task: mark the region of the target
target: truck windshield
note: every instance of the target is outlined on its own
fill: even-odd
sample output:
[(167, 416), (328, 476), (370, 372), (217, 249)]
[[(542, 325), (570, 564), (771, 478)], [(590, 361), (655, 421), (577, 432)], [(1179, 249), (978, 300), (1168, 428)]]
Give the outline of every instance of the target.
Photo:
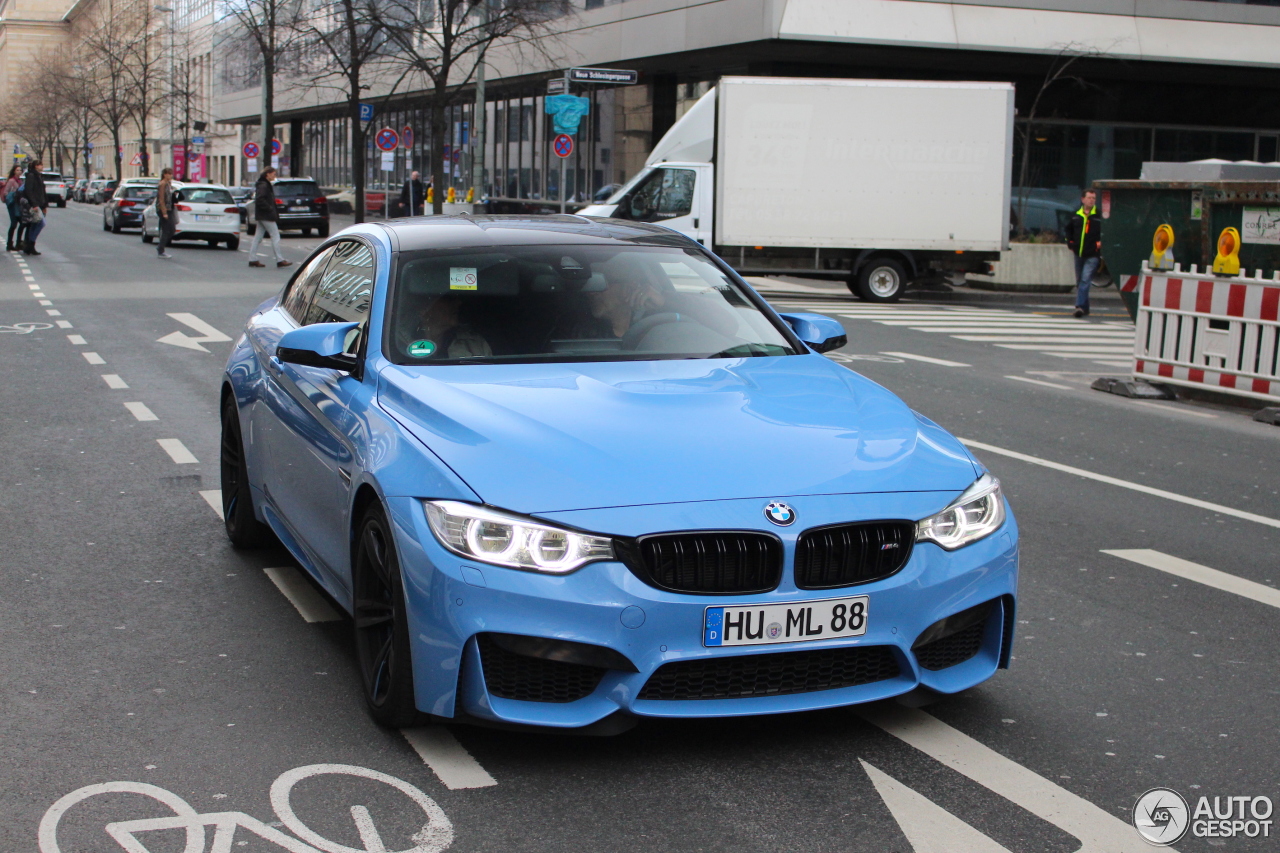
[(789, 337), (750, 300), (744, 290), (696, 250), (659, 247), (586, 247), (577, 245), (493, 248), (406, 253), (400, 257), (385, 346), (392, 359), (401, 364), (556, 362), (690, 358), (734, 358), (796, 354)]

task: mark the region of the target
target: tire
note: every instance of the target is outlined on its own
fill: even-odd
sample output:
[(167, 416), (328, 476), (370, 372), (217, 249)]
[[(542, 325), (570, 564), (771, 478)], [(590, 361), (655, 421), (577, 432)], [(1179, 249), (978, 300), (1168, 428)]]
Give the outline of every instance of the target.
[(222, 504), (225, 530), (233, 547), (240, 549), (253, 549), (267, 547), (277, 542), (270, 528), (255, 518), (237, 408), (234, 399), (229, 394), (223, 403), (220, 463)]
[(238, 250), (240, 243), (240, 238), (237, 236), (229, 237), (226, 242), (227, 248), (234, 251)]
[(145, 221), (142, 226), (141, 237), (142, 243), (149, 244), (153, 243), (154, 238), (146, 232)]
[(866, 301), (876, 303), (886, 303), (897, 302), (901, 297), (907, 283), (906, 271), (898, 261), (888, 258), (872, 258), (859, 271), (857, 277), (856, 295)]
[(221, 241), (216, 238), (208, 238), (206, 241), (210, 248), (217, 248)]
[(102, 223), (102, 229), (107, 232), (112, 231), (104, 215)]
[(60, 199), (57, 205), (58, 208), (64, 208), (67, 206), (67, 202), (65, 198)]
[(312, 228), (302, 228), (300, 232), (302, 237), (311, 237)]
[(421, 718), (414, 701), (411, 651), (402, 579), (390, 526), (380, 504), (374, 503), (364, 514), (357, 529), (352, 575), (354, 627), (357, 666), (360, 672), (366, 707), (376, 723), (387, 728), (403, 728), (419, 724)]
[(330, 235), (330, 225), (327, 223), (317, 229), (318, 236), (321, 238), (328, 238)]
[(117, 234), (121, 233), (122, 230), (117, 218), (113, 215), (111, 222), (111, 227), (110, 229), (112, 233)]
[(249, 223), (246, 227), (246, 231), (247, 235), (251, 237), (256, 235), (256, 229), (257, 231), (256, 223)]

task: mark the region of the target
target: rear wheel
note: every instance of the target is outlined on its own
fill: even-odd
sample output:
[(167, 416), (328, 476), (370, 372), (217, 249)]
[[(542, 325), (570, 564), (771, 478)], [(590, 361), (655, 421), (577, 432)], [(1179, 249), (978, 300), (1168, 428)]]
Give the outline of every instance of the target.
[(255, 236), (257, 228), (255, 223), (249, 223), (246, 227), (246, 232), (248, 236)]
[(210, 248), (217, 248), (220, 242), (220, 240), (216, 238), (207, 238), (206, 242)]
[(105, 231), (110, 231), (111, 229), (109, 223), (104, 215), (102, 223), (102, 229)]
[(226, 244), (229, 249), (234, 251), (239, 249), (240, 239), (238, 236), (232, 236), (227, 239)]
[(365, 513), (358, 528), (352, 577), (354, 626), (357, 663), (360, 669), (366, 705), (375, 722), (388, 728), (402, 728), (416, 724), (420, 716), (414, 704), (412, 666), (403, 584), (390, 526), (380, 505), (374, 503)]
[(855, 294), (864, 301), (885, 303), (899, 301), (907, 281), (906, 271), (900, 262), (888, 258), (874, 258), (866, 263), (858, 272)]
[(61, 208), (65, 208), (67, 206), (67, 202), (65, 198), (61, 198), (57, 203), (57, 207)]
[(317, 229), (318, 235), (321, 238), (328, 238), (330, 235), (330, 227), (328, 222)]
[(145, 220), (142, 225), (141, 236), (142, 243), (151, 244), (154, 238), (149, 234), (147, 233), (146, 229)]
[(262, 548), (274, 543), (274, 535), (268, 526), (257, 520), (254, 514), (246, 461), (236, 405), (233, 397), (228, 395), (223, 404), (220, 458), (221, 488), (224, 523), (228, 537), (234, 547), (243, 549)]
[(312, 229), (310, 228), (301, 228), (301, 236), (306, 237), (310, 237)]

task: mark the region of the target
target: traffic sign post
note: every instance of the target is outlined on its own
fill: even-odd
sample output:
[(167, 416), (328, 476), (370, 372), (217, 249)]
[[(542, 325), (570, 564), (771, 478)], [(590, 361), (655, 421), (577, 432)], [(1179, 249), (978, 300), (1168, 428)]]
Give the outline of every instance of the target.
[(400, 139), (396, 131), (392, 128), (388, 127), (384, 127), (376, 134), (374, 142), (377, 148), (382, 151), (393, 151), (398, 147)]
[(553, 149), (560, 162), (560, 176), (559, 180), (560, 210), (562, 214), (566, 212), (566, 159), (573, 154), (574, 142), (572, 136), (563, 133), (556, 136), (553, 143)]

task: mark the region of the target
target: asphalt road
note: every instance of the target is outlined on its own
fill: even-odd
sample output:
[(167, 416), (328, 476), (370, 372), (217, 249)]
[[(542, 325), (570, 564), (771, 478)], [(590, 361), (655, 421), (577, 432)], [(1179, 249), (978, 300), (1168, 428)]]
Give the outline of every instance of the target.
[[(449, 726), (404, 733), (377, 728), (362, 710), (348, 622), (330, 613), (282, 552), (233, 552), (209, 501), (218, 487), (217, 383), (229, 346), (252, 307), (279, 291), (290, 270), (248, 269), (246, 253), (179, 244), (164, 262), (134, 234), (104, 234), (98, 208), (76, 205), (52, 212), (36, 258), (0, 257), (0, 442), (6, 459), (0, 479), (0, 850), (17, 852), (313, 850), (600, 851), (1132, 851), (1148, 849), (1127, 822), (1138, 795), (1164, 785), (1189, 798), (1263, 795), (1279, 801), (1276, 667), (1280, 621), (1280, 431), (1227, 406), (1133, 401), (1088, 390), (1094, 376), (1120, 373), (1129, 328), (1116, 301), (1101, 300), (1088, 321), (1070, 320), (1064, 299), (914, 300), (875, 310), (844, 296), (785, 286), (770, 297), (784, 309), (843, 313), (850, 344), (833, 357), (880, 383), (965, 440), (1002, 480), (1022, 528), (1022, 575), (1014, 665), (975, 689), (916, 708), (912, 702), (745, 720), (646, 722), (616, 738), (582, 738)], [(1275, 839), (1186, 839), (1177, 850), (1273, 850)], [(286, 237), (287, 256), (300, 262), (319, 240)], [(1253, 582), (1242, 594), (1200, 566)]]

